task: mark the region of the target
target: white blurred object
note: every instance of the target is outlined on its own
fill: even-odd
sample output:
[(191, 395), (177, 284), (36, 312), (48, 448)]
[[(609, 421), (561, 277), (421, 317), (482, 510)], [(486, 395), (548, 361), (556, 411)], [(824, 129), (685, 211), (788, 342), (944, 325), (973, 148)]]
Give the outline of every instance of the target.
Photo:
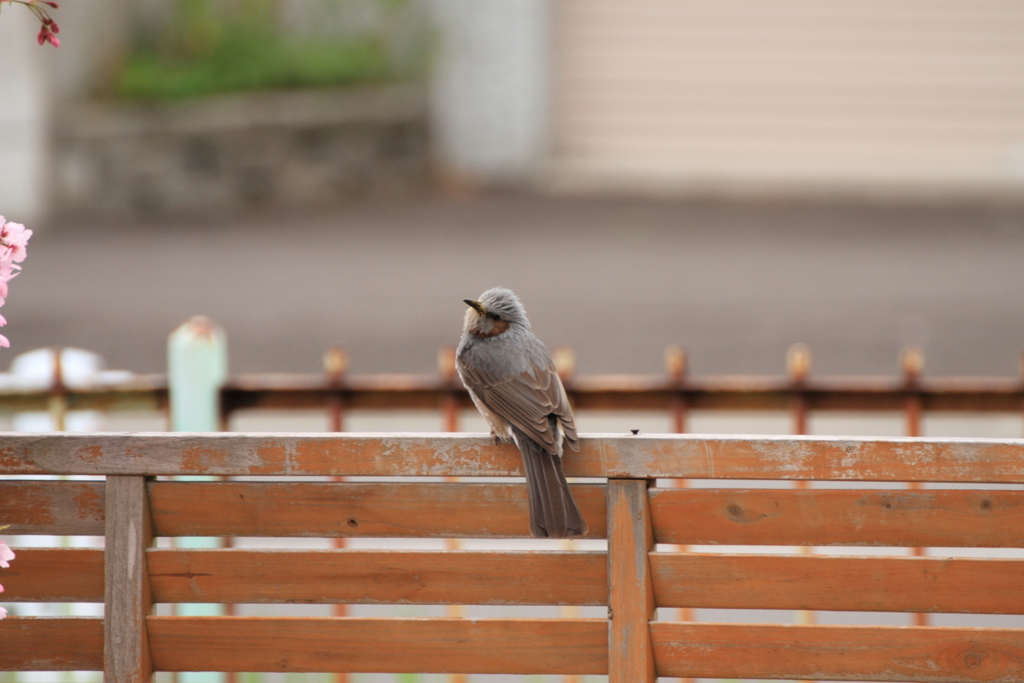
[(489, 183), (530, 181), (538, 177), (549, 150), (548, 130), (549, 16), (550, 6), (541, 0), (492, 0), (488, 3), (469, 0), (431, 0), (430, 7), (438, 41), (430, 82), (431, 115), (436, 158), (443, 173)]
[(0, 22), (0, 63), (4, 67), (0, 72), (0, 147), (0, 200), (0, 214), (10, 220), (27, 224), (34, 229), (39, 228), (36, 224), (45, 213), (47, 197), (45, 175), (48, 164), (47, 132), (49, 128), (49, 107), (44, 53), (35, 39), (39, 26), (32, 13), (20, 7), (11, 7)]
[[(82, 349), (61, 347), (60, 352), (60, 380), (67, 389), (76, 389), (121, 383), (129, 380), (134, 376), (131, 372), (119, 370), (104, 370), (105, 362), (99, 355)], [(0, 390), (19, 391), (44, 391), (54, 387), (57, 376), (57, 349), (43, 348), (24, 353), (14, 358), (9, 373), (0, 373)], [(12, 422), (14, 431), (29, 431), (38, 432), (55, 430), (56, 426), (50, 413), (44, 412), (26, 412), (15, 415)], [(65, 431), (99, 431), (103, 424), (103, 414), (97, 411), (70, 411), (65, 416)]]

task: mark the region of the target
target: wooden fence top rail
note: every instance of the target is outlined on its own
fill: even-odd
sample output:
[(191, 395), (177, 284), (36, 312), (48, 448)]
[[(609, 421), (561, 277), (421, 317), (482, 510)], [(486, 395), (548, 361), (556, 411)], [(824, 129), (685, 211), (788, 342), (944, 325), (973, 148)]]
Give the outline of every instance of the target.
[[(520, 455), (512, 445), (496, 445), (490, 436), (479, 434), (439, 434), (135, 433), (0, 433), (0, 474), (183, 475), (458, 476), (521, 476)], [(901, 481), (983, 483), (1024, 483), (1024, 440), (895, 438), (885, 439), (838, 437), (604, 434), (582, 436), (580, 452), (566, 452), (564, 469), (569, 477)]]

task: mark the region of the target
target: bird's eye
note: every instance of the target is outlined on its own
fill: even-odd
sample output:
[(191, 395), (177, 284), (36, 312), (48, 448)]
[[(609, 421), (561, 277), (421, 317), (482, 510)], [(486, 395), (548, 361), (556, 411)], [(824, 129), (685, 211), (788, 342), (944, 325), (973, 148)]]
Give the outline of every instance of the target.
[(500, 316), (497, 314), (492, 312), (488, 312), (487, 317), (495, 321), (500, 321)]

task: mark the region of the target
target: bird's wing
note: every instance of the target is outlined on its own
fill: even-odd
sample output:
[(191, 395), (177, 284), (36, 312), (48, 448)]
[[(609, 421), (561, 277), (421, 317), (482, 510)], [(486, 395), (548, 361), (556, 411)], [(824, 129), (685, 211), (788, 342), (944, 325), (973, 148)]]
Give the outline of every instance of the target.
[(550, 452), (555, 453), (557, 438), (549, 416), (554, 414), (561, 423), (566, 443), (574, 450), (578, 449), (577, 436), (572, 414), (565, 391), (547, 352), (530, 354), (532, 360), (522, 372), (509, 376), (501, 376), (464, 363), (460, 368), (460, 374), (470, 390), (490, 409), (505, 419)]

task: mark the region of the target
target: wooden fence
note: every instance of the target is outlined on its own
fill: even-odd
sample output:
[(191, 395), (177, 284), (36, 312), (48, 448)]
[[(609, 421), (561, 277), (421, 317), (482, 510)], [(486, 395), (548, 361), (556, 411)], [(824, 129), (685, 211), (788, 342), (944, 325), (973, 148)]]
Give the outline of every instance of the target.
[[(756, 438), (680, 436), (589, 436), (564, 464), (568, 476), (600, 478), (601, 482), (573, 486), (594, 538), (608, 538), (607, 551), (274, 551), (152, 549), (156, 536), (455, 537), (511, 538), (528, 536), (525, 487), (517, 483), (287, 481), (297, 476), (496, 477), (520, 476), (519, 453), (480, 435), (0, 434), (0, 475), (105, 474), (106, 481), (0, 480), (0, 518), (13, 534), (105, 534), (107, 549), (22, 549), (3, 577), (6, 601), (103, 601), (105, 618), (10, 618), (0, 622), (0, 670), (104, 670), (107, 683), (148, 680), (155, 671), (421, 672), (606, 674), (613, 683), (652, 681), (656, 676), (1002, 683), (1024, 681), (1024, 628), (887, 627), (658, 622), (655, 607), (696, 607), (1006, 614), (1024, 614), (1024, 560), (687, 553), (658, 551), (656, 544), (716, 545), (1024, 547), (1024, 491), (1002, 486), (1024, 483), (1024, 440)], [(477, 619), (178, 617), (152, 616), (154, 602), (608, 605), (607, 619)], [(656, 488), (656, 479), (857, 481), (862, 488)], [(283, 476), (284, 481), (156, 481), (155, 475)], [(956, 483), (961, 489), (895, 490), (871, 486), (883, 481)]]

